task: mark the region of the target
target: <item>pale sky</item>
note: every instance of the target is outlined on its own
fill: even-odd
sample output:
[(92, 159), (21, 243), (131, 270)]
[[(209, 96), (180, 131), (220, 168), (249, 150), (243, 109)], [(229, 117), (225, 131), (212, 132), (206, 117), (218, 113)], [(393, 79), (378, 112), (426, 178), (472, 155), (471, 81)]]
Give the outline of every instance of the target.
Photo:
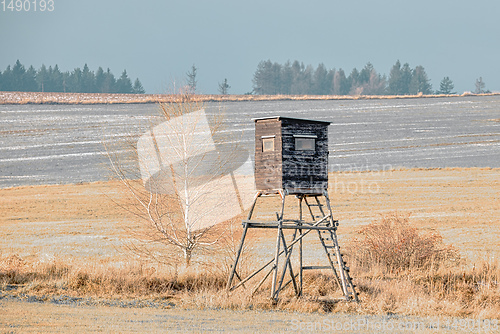
[(252, 78), (259, 62), (267, 59), (283, 64), (288, 60), (298, 60), (315, 68), (322, 62), (328, 68), (342, 68), (348, 75), (353, 67), (361, 69), (370, 61), (379, 73), (388, 75), (391, 67), (399, 59), (402, 64), (408, 62), (412, 68), (420, 64), (425, 68), (435, 91), (444, 76), (451, 77), (457, 92), (474, 91), (476, 78), (482, 77), (487, 89), (500, 92), (500, 0), (427, 0), (415, 1), (393, 0), (311, 0), (305, 1), (283, 0), (263, 0), (241, 1), (233, 0), (143, 1), (53, 0), (54, 8), (52, 12), (33, 11), (33, 0), (29, 11), (11, 11), (0, 3), (0, 71), (13, 64), (18, 58), (24, 66), (58, 65), (62, 71), (70, 71), (87, 63), (91, 70), (96, 71), (98, 67), (110, 68), (117, 78), (125, 68), (131, 79), (139, 78), (148, 93), (169, 93), (186, 82), (186, 74), (194, 63), (197, 68), (198, 93), (218, 93), (218, 83), (227, 78), (230, 86), (229, 93), (242, 94), (252, 91)]

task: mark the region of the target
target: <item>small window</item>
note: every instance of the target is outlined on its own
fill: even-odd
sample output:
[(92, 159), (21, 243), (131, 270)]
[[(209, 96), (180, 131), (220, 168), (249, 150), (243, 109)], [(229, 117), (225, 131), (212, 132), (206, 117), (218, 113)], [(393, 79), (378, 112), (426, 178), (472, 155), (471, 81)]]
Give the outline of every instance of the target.
[(262, 138), (262, 148), (263, 152), (267, 152), (274, 151), (274, 137), (269, 137), (267, 138)]
[(314, 151), (315, 149), (315, 139), (313, 138), (295, 138), (295, 150), (303, 151), (307, 150), (311, 150)]
[(294, 135), (295, 139), (295, 150), (302, 151), (315, 151), (315, 143), (317, 136), (311, 135)]

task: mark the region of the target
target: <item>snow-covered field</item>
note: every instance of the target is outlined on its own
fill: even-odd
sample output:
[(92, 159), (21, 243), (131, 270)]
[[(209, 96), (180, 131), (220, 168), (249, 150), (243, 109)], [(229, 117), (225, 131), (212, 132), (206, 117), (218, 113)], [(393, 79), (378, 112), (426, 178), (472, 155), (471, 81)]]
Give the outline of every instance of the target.
[[(329, 128), (330, 171), (379, 170), (403, 167), (500, 167), (500, 96), (468, 96), (459, 97), (371, 100), (248, 101), (244, 102), (206, 102), (207, 113), (218, 113), (220, 108), (225, 112), (227, 124), (226, 130), (231, 138), (237, 138), (241, 148), (247, 150), (253, 157), (254, 125), (253, 118), (278, 115), (292, 117), (322, 120), (333, 122)], [(129, 136), (139, 136), (149, 129), (152, 123), (159, 123), (157, 104), (42, 105), (38, 104), (21, 105), (0, 105), (0, 184), (2, 188), (21, 185), (69, 183), (104, 180), (109, 176), (108, 162), (102, 142), (119, 143)], [(130, 161), (131, 167), (136, 167), (136, 162)]]

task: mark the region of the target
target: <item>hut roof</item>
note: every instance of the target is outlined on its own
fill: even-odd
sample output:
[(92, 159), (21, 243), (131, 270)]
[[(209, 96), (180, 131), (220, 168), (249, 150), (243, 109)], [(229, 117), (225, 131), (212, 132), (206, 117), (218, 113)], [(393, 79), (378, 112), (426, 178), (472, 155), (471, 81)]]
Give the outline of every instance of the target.
[(267, 117), (257, 118), (252, 119), (256, 122), (260, 120), (273, 119), (279, 120), (283, 119), (287, 119), (289, 120), (306, 122), (319, 123), (327, 124), (327, 125), (331, 124), (331, 122), (315, 120), (303, 119), (289, 117), (277, 116), (271, 116)]

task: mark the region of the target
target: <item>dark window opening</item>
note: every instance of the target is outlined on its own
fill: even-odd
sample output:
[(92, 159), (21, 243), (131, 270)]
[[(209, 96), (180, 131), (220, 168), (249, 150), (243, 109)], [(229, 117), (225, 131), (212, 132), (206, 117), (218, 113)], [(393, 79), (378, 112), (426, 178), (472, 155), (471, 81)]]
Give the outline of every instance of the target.
[(316, 136), (310, 136), (302, 135), (304, 136), (295, 135), (295, 150), (300, 151), (315, 151), (316, 147), (315, 149)]

